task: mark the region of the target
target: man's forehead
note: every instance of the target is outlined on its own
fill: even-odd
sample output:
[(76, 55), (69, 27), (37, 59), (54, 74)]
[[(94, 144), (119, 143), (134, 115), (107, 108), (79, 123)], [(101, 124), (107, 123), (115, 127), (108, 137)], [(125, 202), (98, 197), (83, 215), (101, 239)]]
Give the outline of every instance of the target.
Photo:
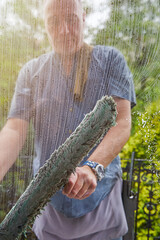
[(46, 5), (45, 3), (46, 8), (48, 8), (53, 7), (58, 9), (63, 8), (68, 8), (66, 9), (73, 8), (79, 8), (81, 6), (80, 1), (81, 0), (46, 0)]
[(80, 16), (81, 16), (82, 12), (83, 12), (82, 7), (79, 1), (80, 0), (46, 0), (45, 11), (45, 19), (49, 19), (48, 18), (53, 16), (54, 15), (74, 14)]

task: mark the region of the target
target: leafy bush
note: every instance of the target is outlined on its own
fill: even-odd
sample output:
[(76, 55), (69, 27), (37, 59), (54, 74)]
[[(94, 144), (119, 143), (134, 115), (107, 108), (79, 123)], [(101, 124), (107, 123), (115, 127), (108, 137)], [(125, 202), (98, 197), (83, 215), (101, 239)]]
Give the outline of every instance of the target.
[[(130, 158), (132, 152), (135, 152), (135, 157), (139, 159), (147, 159), (150, 161), (141, 161), (139, 162), (135, 161), (135, 165), (133, 188), (134, 192), (138, 192), (138, 198), (137, 221), (137, 239), (146, 240), (149, 233), (150, 238), (160, 236), (160, 203), (160, 152), (160, 99), (159, 101), (154, 102), (147, 106), (144, 113), (138, 112), (133, 112), (133, 121), (136, 122), (134, 132), (125, 146), (121, 154), (121, 158)], [(151, 228), (148, 233), (147, 227)], [(151, 224), (150, 227), (148, 224)]]
[(154, 102), (147, 106), (144, 113), (139, 112), (135, 112), (133, 117), (133, 121), (137, 121), (137, 126), (135, 127), (134, 134), (132, 135), (122, 151), (121, 156), (122, 158), (126, 157), (130, 157), (133, 150), (136, 154), (136, 158), (139, 158), (144, 159), (142, 158), (148, 159), (155, 163), (159, 168), (160, 166), (160, 98), (158, 101)]

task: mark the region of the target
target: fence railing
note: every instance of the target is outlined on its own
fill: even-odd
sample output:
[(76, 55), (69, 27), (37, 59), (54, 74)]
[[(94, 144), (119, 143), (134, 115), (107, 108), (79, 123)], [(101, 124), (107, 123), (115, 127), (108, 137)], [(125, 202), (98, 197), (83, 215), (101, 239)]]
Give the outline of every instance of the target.
[[(131, 159), (122, 159), (123, 178), (124, 180), (123, 196), (124, 206), (125, 207), (129, 230), (128, 234), (124, 238), (124, 240), (156, 240), (160, 239), (160, 169), (158, 169), (155, 163), (146, 159), (135, 159), (133, 152)], [(24, 191), (29, 183), (32, 177), (32, 172), (31, 168), (32, 164), (32, 158), (27, 156), (21, 156), (19, 160), (14, 165), (6, 176), (3, 182), (0, 186), (0, 223), (5, 216), (13, 206)], [(22, 235), (22, 239), (36, 240), (36, 237), (30, 232), (28, 232), (27, 237), (23, 236)]]
[[(131, 231), (130, 238), (126, 238), (126, 240), (132, 240), (130, 239), (139, 240), (155, 240), (160, 239), (160, 169), (157, 169), (157, 165), (150, 160), (144, 159), (134, 159), (134, 152), (131, 159), (122, 159), (123, 173), (123, 177), (127, 182), (127, 188), (122, 190), (128, 192), (124, 193), (123, 191), (123, 195), (129, 198), (131, 203), (127, 202), (128, 206), (127, 205), (126, 209), (131, 212), (126, 213), (127, 216), (133, 212), (133, 216), (128, 220), (128, 225), (132, 228), (131, 224), (134, 216), (134, 231)], [(125, 198), (124, 200), (124, 206), (125, 204)]]

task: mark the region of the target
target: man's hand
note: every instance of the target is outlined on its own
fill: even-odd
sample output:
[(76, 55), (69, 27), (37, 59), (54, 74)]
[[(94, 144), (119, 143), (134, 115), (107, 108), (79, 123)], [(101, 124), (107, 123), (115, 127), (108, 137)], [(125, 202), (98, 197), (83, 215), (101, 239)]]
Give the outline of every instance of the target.
[(74, 174), (72, 173), (67, 184), (65, 186), (63, 190), (63, 195), (64, 193), (67, 197), (82, 200), (88, 197), (95, 191), (97, 184), (97, 179), (95, 175), (89, 166), (85, 166), (81, 167), (77, 167), (75, 172)]

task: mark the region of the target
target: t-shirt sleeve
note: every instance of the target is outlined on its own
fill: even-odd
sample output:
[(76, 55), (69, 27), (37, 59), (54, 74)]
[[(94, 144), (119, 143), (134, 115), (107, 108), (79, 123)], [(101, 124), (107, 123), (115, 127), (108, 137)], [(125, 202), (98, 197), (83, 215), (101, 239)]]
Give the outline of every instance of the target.
[(20, 70), (16, 84), (15, 90), (11, 104), (10, 110), (8, 115), (8, 119), (11, 118), (19, 118), (28, 121), (30, 120), (33, 109), (32, 110), (31, 95), (31, 88), (30, 73), (28, 65), (27, 64)]
[(131, 107), (134, 107), (136, 104), (136, 99), (134, 87), (133, 78), (131, 73), (128, 67), (125, 59), (121, 52), (116, 49), (113, 48), (112, 51), (112, 58), (108, 75), (107, 84), (107, 91), (109, 96), (116, 96), (130, 101), (131, 103)]

